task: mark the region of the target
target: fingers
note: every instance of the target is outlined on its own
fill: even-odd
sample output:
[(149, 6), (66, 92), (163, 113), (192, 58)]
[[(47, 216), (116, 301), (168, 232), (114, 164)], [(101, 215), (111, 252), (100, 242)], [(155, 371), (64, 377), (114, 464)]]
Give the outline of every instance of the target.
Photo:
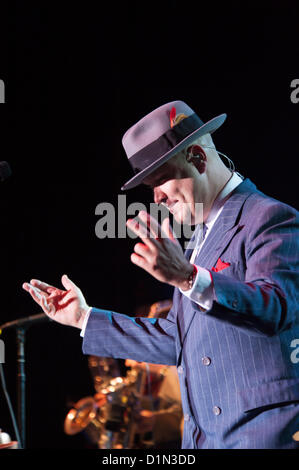
[(61, 279), (61, 281), (64, 287), (68, 290), (79, 290), (79, 289), (74, 282), (70, 280), (66, 274), (64, 274)]
[(53, 286), (50, 285), (46, 283), (36, 279), (31, 279), (30, 284), (35, 287), (36, 287), (42, 291), (49, 293), (54, 289), (57, 290), (59, 290)]
[(175, 240), (174, 234), (172, 230), (170, 225), (170, 221), (169, 217), (165, 218), (162, 223), (162, 226), (158, 223), (156, 219), (149, 214), (144, 211), (140, 211), (138, 215), (138, 218), (147, 226), (150, 233), (155, 239), (166, 238), (170, 238), (171, 240)]
[(22, 288), (27, 291), (43, 310), (47, 314), (54, 314), (67, 303), (70, 301), (70, 296), (74, 294), (74, 289), (76, 289), (76, 295), (80, 290), (65, 274), (62, 278), (62, 282), (66, 290), (58, 289), (44, 282), (34, 279), (32, 279), (30, 283), (23, 283)]
[(42, 291), (36, 287), (28, 283), (24, 283), (23, 286), (24, 290), (25, 290), (30, 293), (34, 301), (35, 299), (36, 303), (38, 303), (46, 314), (55, 314), (56, 310), (53, 304), (47, 301), (46, 297), (43, 291)]
[(163, 235), (161, 227), (156, 220), (144, 211), (140, 211), (137, 218), (133, 219), (128, 219), (127, 224), (128, 228), (134, 232), (139, 238), (141, 238), (144, 243), (150, 247), (158, 246), (158, 239), (164, 236), (165, 238), (165, 234)]
[[(143, 242), (149, 246), (151, 246), (152, 242), (154, 238), (151, 234), (147, 226), (140, 220), (132, 219), (128, 219), (127, 224), (128, 228), (134, 232), (138, 237), (142, 239)], [(149, 238), (152, 237), (151, 239)]]
[(140, 211), (138, 215), (138, 221), (135, 219), (129, 219), (127, 224), (132, 231), (138, 236), (139, 236), (144, 243), (137, 243), (134, 248), (134, 253), (131, 254), (131, 261), (136, 265), (142, 268), (151, 274), (157, 264), (156, 259), (162, 248), (161, 242), (164, 237), (166, 242), (168, 240), (175, 241), (173, 233), (170, 227), (169, 218), (164, 220), (163, 225), (164, 231), (156, 220), (144, 211)]
[(138, 266), (148, 271), (147, 265), (145, 259), (141, 256), (138, 255), (134, 253), (132, 253), (131, 256), (131, 261)]
[(27, 283), (23, 283), (22, 286), (22, 288), (28, 292), (29, 292), (30, 286), (31, 285)]
[(43, 309), (43, 310), (45, 313), (54, 315), (56, 312), (56, 311), (55, 307), (53, 303), (48, 303), (45, 297), (43, 295), (42, 297), (41, 306)]
[(41, 291), (37, 288), (33, 286), (29, 283), (23, 283), (23, 286), (22, 286), (24, 289), (25, 290), (31, 294), (35, 301), (39, 302), (41, 299), (42, 295), (42, 291)]
[[(48, 294), (52, 294), (54, 292), (57, 294), (63, 294), (64, 291), (46, 283), (36, 279), (32, 279), (30, 282), (30, 285), (37, 288), (41, 291)], [(63, 285), (67, 290), (74, 289), (78, 289), (78, 287), (69, 279), (67, 275), (63, 275), (61, 280)]]
[(142, 243), (137, 243), (134, 247), (134, 249), (135, 253), (143, 257), (143, 258), (147, 258), (151, 255), (151, 251), (148, 246)]
[(138, 214), (138, 219), (140, 219), (148, 229), (150, 233), (150, 237), (151, 236), (155, 238), (160, 238), (162, 235), (161, 231), (162, 232), (160, 224), (158, 223), (156, 219), (146, 212), (141, 210)]
[(176, 240), (170, 224), (170, 220), (168, 216), (167, 218), (164, 219), (162, 223), (162, 232), (165, 233), (166, 236), (173, 241), (175, 241)]

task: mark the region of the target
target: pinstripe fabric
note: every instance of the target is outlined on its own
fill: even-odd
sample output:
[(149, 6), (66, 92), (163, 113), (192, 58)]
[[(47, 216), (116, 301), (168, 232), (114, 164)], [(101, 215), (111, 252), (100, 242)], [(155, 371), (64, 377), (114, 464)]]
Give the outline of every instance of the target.
[[(206, 313), (176, 289), (174, 293), (173, 306), (167, 318), (158, 320), (142, 318), (136, 319), (120, 314), (97, 309), (92, 310), (83, 341), (83, 353), (158, 363), (176, 364), (178, 368), (185, 421), (182, 448), (295, 448), (297, 444), (291, 438), (292, 434), (299, 429), (299, 365), (291, 361), (291, 341), (299, 336), (298, 288), (299, 242), (299, 218), (296, 210), (261, 193), (247, 178), (239, 185), (225, 204), (222, 212), (194, 263), (210, 270), (213, 279), (214, 292), (212, 308)], [(219, 272), (211, 271), (219, 257), (231, 266)]]

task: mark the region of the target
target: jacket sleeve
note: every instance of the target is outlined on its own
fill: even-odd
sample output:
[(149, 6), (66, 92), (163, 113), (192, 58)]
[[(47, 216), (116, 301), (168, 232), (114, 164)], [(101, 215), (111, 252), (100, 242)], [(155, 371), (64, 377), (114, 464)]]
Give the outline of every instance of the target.
[(241, 328), (252, 334), (259, 334), (272, 336), (291, 327), (299, 321), (298, 302), (299, 279), (298, 275), (299, 267), (299, 223), (297, 211), (288, 206), (278, 203), (269, 206), (261, 215), (261, 220), (259, 224), (255, 223), (248, 233), (245, 244), (246, 270), (245, 283), (220, 273), (210, 271), (213, 282), (213, 305), (207, 314)]
[(172, 365), (176, 365), (176, 350), (175, 346), (176, 324), (174, 320), (173, 310), (173, 306), (166, 319), (159, 319), (139, 317), (132, 317), (119, 313), (93, 308), (90, 313), (83, 340), (83, 353), (85, 354), (124, 359), (130, 359), (152, 363)]

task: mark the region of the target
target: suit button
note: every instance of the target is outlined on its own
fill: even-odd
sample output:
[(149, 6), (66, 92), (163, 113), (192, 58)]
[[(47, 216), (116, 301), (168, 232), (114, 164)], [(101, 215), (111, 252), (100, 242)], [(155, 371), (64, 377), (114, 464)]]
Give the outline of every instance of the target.
[(184, 370), (183, 366), (179, 365), (181, 366), (178, 366), (177, 370), (179, 374), (181, 374), (185, 371)]
[(187, 414), (184, 414), (184, 419), (185, 421), (189, 421), (190, 419), (190, 418), (189, 414), (185, 413)]
[(221, 410), (218, 406), (214, 406), (213, 409), (213, 413), (217, 416), (221, 414)]
[(203, 365), (208, 366), (211, 364), (211, 359), (208, 357), (203, 357), (202, 360)]

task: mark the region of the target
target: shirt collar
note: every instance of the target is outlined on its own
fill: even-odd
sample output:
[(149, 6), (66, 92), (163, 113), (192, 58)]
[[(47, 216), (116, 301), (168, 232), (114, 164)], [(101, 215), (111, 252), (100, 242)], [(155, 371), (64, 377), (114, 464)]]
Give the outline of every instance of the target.
[(229, 180), (220, 192), (216, 198), (211, 209), (211, 210), (205, 223), (208, 229), (210, 229), (218, 215), (219, 215), (226, 201), (230, 196), (233, 191), (243, 180), (236, 172), (233, 172), (231, 177)]

